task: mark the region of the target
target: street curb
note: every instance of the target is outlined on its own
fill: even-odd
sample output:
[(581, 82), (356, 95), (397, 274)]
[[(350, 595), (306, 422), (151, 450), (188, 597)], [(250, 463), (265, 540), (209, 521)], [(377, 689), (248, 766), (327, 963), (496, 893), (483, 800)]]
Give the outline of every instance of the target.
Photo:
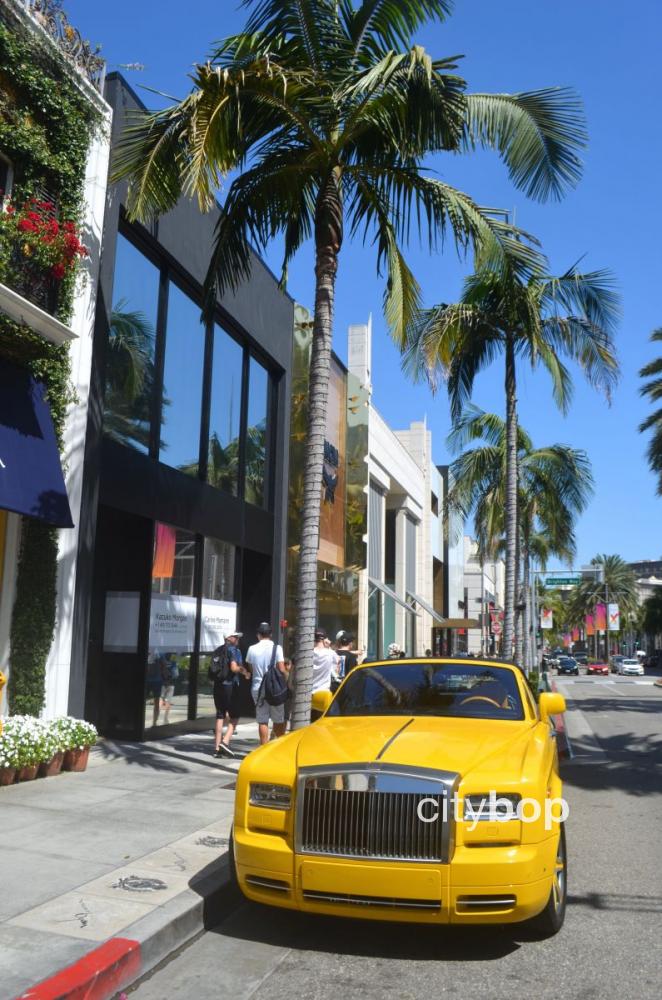
[(124, 930), (123, 936), (114, 937), (94, 948), (80, 959), (22, 993), (16, 1000), (109, 1000), (144, 976), (205, 929), (215, 925), (238, 902), (239, 896), (232, 888), (228, 855), (227, 851), (191, 879), (189, 888)]

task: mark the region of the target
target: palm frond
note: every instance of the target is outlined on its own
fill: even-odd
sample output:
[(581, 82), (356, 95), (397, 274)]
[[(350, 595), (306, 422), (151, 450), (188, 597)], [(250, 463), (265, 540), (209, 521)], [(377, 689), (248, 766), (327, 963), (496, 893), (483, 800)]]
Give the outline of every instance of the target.
[(341, 0), (339, 7), (345, 29), (351, 40), (354, 59), (362, 55), (372, 58), (385, 49), (409, 48), (415, 31), (428, 21), (435, 20), (443, 21), (452, 10), (452, 0), (363, 0), (357, 8), (348, 0)]
[(466, 145), (470, 148), (480, 145), (495, 149), (502, 155), (514, 184), (536, 200), (558, 199), (581, 178), (582, 165), (577, 152), (586, 146), (587, 136), (581, 100), (571, 89), (559, 87), (515, 94), (467, 94)]

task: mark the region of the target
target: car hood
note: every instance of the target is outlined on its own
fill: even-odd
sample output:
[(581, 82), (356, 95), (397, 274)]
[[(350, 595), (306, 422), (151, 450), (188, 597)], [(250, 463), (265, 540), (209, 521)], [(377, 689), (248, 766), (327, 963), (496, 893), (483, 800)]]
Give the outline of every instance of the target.
[(533, 726), (530, 721), (512, 722), (499, 720), (413, 717), (399, 716), (395, 717), (325, 718), (304, 730), (298, 748), (298, 767), (372, 762), (378, 759), (381, 764), (394, 764), (456, 772), (463, 776), (488, 761), (490, 769), (520, 773)]

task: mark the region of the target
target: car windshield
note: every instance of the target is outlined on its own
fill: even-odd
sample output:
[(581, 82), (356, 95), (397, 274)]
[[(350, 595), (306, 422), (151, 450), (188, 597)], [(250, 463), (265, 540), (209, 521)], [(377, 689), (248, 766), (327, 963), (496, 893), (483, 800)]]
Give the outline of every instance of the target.
[(565, 656), (564, 657), (560, 657), (560, 662), (564, 664), (573, 664), (576, 662), (574, 658)]
[(461, 663), (427, 663), (399, 661), (393, 664), (371, 666), (352, 671), (339, 690), (328, 711), (328, 716), (398, 715), (414, 715), (519, 720), (524, 718), (523, 707), (514, 673), (508, 669)]
[(621, 661), (623, 665), (634, 665), (638, 666), (639, 664), (639, 660), (635, 659), (622, 659), (622, 661)]

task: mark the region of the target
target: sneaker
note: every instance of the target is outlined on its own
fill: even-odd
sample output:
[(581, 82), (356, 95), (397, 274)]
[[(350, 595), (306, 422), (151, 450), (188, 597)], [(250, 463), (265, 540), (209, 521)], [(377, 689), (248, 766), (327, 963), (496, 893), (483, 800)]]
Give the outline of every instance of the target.
[(231, 748), (225, 743), (221, 743), (219, 747), (219, 756), (224, 756), (234, 758), (235, 754)]
[(224, 757), (224, 755), (221, 751), (220, 747), (215, 750), (214, 755), (213, 753), (214, 758), (219, 759)]

